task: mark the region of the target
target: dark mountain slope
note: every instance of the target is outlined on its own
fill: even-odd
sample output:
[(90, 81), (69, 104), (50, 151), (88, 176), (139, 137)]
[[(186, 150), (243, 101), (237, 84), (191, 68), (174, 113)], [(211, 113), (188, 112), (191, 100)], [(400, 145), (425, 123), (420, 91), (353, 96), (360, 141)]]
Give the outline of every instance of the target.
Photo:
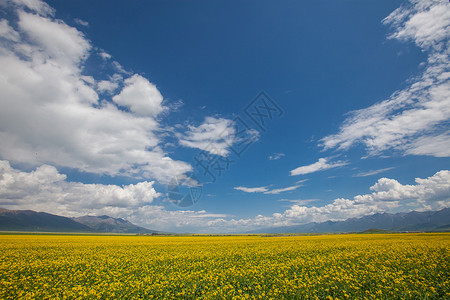
[(0, 208), (0, 230), (5, 231), (30, 231), (53, 232), (91, 232), (92, 228), (68, 218), (42, 212), (37, 212), (29, 210), (8, 210)]

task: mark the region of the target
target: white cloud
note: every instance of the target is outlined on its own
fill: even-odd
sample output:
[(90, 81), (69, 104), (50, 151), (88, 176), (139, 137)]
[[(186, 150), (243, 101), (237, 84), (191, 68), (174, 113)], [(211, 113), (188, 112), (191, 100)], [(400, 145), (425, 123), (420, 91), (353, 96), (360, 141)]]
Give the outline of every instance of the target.
[[(53, 18), (45, 3), (23, 0), (19, 7), (12, 2), (8, 2), (6, 7), (18, 15), (18, 20), (9, 24), (3, 21), (0, 26), (13, 42), (0, 44), (0, 133), (0, 157), (15, 163), (34, 166), (46, 164), (77, 169), (81, 171), (113, 176), (122, 175), (140, 178), (150, 178), (165, 182), (175, 175), (180, 175), (192, 169), (186, 162), (172, 160), (161, 148), (162, 141), (158, 133), (160, 129), (156, 116), (166, 108), (161, 104), (162, 96), (153, 84), (141, 76), (135, 75), (123, 81), (121, 75), (112, 75), (109, 84), (84, 74), (84, 67), (93, 47), (81, 32), (59, 20)], [(123, 111), (113, 103), (101, 100), (95, 89), (113, 91), (116, 84), (125, 88), (114, 99), (121, 105), (128, 107), (130, 112)], [(21, 9), (25, 4), (28, 8), (27, 12)]]
[[(392, 26), (393, 32), (389, 37), (406, 41), (413, 41), (424, 51), (428, 53), (428, 57), (425, 70), (421, 76), (411, 79), (411, 84), (408, 88), (395, 92), (388, 99), (364, 109), (351, 112), (350, 116), (344, 121), (338, 133), (324, 137), (321, 141), (321, 145), (326, 149), (336, 148), (342, 150), (346, 150), (358, 143), (365, 145), (369, 155), (377, 155), (386, 150), (393, 149), (408, 154), (439, 156), (448, 156), (449, 152), (443, 148), (449, 144), (442, 141), (443, 129), (450, 118), (450, 92), (449, 75), (450, 61), (449, 57), (450, 31), (450, 10), (447, 2), (442, 1), (414, 0), (408, 5), (401, 7), (385, 18), (383, 22)], [(431, 139), (439, 147), (435, 150), (426, 146), (423, 142)]]
[(291, 176), (298, 175), (302, 175), (333, 168), (344, 166), (348, 164), (348, 162), (340, 161), (333, 162), (329, 162), (329, 158), (320, 158), (317, 162), (309, 165), (299, 167), (290, 171), (291, 175)]
[(235, 190), (243, 191), (244, 192), (249, 193), (266, 192), (268, 190), (267, 187), (252, 187), (254, 188), (240, 186), (238, 187), (234, 187)]
[(166, 209), (162, 206), (154, 203), (156, 199), (160, 199), (163, 195), (155, 190), (153, 181), (145, 181), (123, 186), (96, 184), (85, 184), (77, 182), (68, 182), (65, 175), (58, 172), (53, 166), (43, 165), (30, 172), (25, 172), (12, 168), (8, 162), (0, 160), (0, 207), (11, 209), (29, 209), (72, 217), (87, 215), (108, 215), (113, 217), (124, 218), (138, 225), (157, 230), (180, 232), (207, 231), (207, 223), (212, 219), (229, 217), (228, 215), (209, 213), (203, 210), (197, 211), (183, 210), (171, 211)]
[(112, 98), (114, 102), (122, 106), (129, 108), (130, 111), (139, 116), (148, 116), (155, 117), (165, 109), (162, 105), (163, 98), (156, 86), (140, 75), (136, 74), (124, 81), (125, 86), (120, 93)]
[(268, 156), (269, 160), (277, 160), (285, 156), (285, 154), (283, 153), (274, 153), (274, 154), (269, 156), (269, 158)]
[(252, 187), (254, 188), (248, 187), (242, 187), (244, 186), (234, 187), (235, 191), (236, 190), (242, 191), (248, 193), (255, 193), (274, 194), (278, 194), (283, 192), (290, 191), (297, 189), (303, 185), (293, 185), (295, 186), (291, 186), (283, 188), (274, 189), (270, 189), (269, 190), (267, 186), (261, 187)]
[(323, 206), (303, 206), (313, 201), (299, 200), (298, 204), (293, 205), (282, 213), (275, 213), (270, 216), (265, 216), (259, 215), (255, 217), (247, 219), (229, 219), (221, 218), (214, 220), (208, 221), (210, 228), (218, 232), (224, 232), (228, 231), (243, 232), (259, 228), (264, 228), (274, 226), (283, 226), (313, 222), (321, 222), (329, 220), (343, 220), (381, 212), (388, 212), (418, 210), (438, 210), (443, 208), (450, 207), (450, 171), (444, 169), (425, 179), (415, 178), (416, 185), (403, 185), (396, 180), (392, 179), (384, 178), (379, 179), (376, 184), (370, 188), (373, 192), (369, 194), (358, 195), (351, 199), (340, 198), (336, 199), (331, 203)]
[(412, 40), (419, 46), (423, 48), (432, 47), (440, 47), (440, 42), (449, 42), (445, 40), (449, 38), (448, 28), (450, 25), (450, 12), (448, 9), (448, 3), (440, 1), (415, 1), (410, 1), (412, 5), (400, 7), (382, 21), (386, 24), (393, 24), (395, 29), (389, 38), (395, 38), (401, 40)]
[(25, 208), (54, 213), (68, 215), (77, 215), (86, 214), (96, 210), (117, 208), (115, 209), (133, 209), (150, 204), (156, 198), (162, 196), (153, 189), (153, 181), (148, 182), (146, 181), (128, 185), (121, 187), (114, 185), (90, 184), (86, 184), (75, 182), (67, 182), (65, 175), (59, 173), (54, 167), (47, 165), (42, 165), (35, 170), (30, 172), (24, 172), (12, 168), (7, 161), (0, 161), (0, 206), (14, 209), (21, 208)]
[(319, 201), (319, 199), (279, 199), (278, 202), (287, 202), (294, 203), (298, 205), (307, 205), (313, 202)]
[(74, 19), (75, 23), (76, 23), (82, 26), (87, 27), (89, 26), (89, 23), (86, 21), (82, 20), (78, 18), (76, 18)]
[(106, 61), (107, 60), (111, 59), (112, 57), (111, 55), (102, 49), (99, 49), (98, 53), (97, 53), (102, 59)]
[(212, 221), (223, 218), (228, 218), (229, 216), (225, 214), (221, 214), (209, 213), (203, 210), (198, 211), (188, 210), (183, 211), (181, 210), (173, 211), (167, 210), (161, 206), (142, 206), (128, 218), (131, 221), (142, 226), (149, 228), (155, 228), (159, 230), (184, 233), (189, 232), (202, 232), (206, 233), (211, 232), (209, 224)]
[(96, 86), (96, 90), (100, 93), (106, 93), (110, 95), (111, 95), (118, 89), (120, 84), (123, 83), (123, 77), (119, 74), (116, 73), (112, 75), (114, 76), (109, 76), (109, 80), (101, 80), (97, 82), (95, 82), (95, 81), (91, 83), (92, 86)]
[(54, 9), (52, 8), (46, 3), (40, 0), (6, 0), (1, 2), (0, 1), (0, 6), (8, 7), (9, 6), (15, 6), (21, 9), (26, 8), (42, 16), (53, 16), (54, 14)]
[(74, 28), (69, 26), (61, 21), (51, 19), (29, 13), (19, 11), (19, 27), (36, 46), (33, 50), (33, 58), (46, 59), (50, 59), (59, 64), (76, 65), (84, 60), (88, 55), (92, 45), (86, 40), (81, 32)]
[(182, 146), (204, 150), (212, 154), (223, 156), (227, 156), (229, 153), (229, 148), (235, 141), (235, 130), (233, 121), (228, 119), (222, 118), (206, 117), (204, 121), (201, 125), (197, 126), (188, 125), (188, 130), (183, 134), (178, 134), (179, 142)]
[(277, 194), (288, 191), (292, 191), (297, 189), (302, 186), (300, 185), (293, 185), (295, 186), (290, 186), (288, 187), (275, 189), (269, 190), (264, 192), (264, 194)]
[(153, 229), (180, 232), (242, 232), (264, 227), (290, 225), (311, 222), (320, 222), (328, 220), (344, 220), (351, 217), (358, 217), (379, 212), (419, 210), (437, 210), (450, 206), (450, 171), (443, 170), (427, 178), (416, 178), (414, 185), (404, 185), (393, 179), (381, 178), (370, 188), (371, 193), (356, 196), (351, 199), (339, 198), (324, 206), (305, 206), (318, 199), (297, 200), (281, 199), (294, 204), (283, 212), (265, 216), (260, 215), (246, 219), (233, 219), (230, 215), (210, 213), (203, 210), (198, 211), (186, 210), (170, 211), (159, 205), (155, 204), (155, 200), (163, 196), (154, 189), (154, 182), (145, 181), (121, 187), (115, 185), (87, 184), (76, 182), (68, 182), (65, 175), (61, 174), (52, 166), (43, 165), (30, 172), (20, 171), (11, 167), (7, 161), (0, 161), (0, 206), (10, 209), (31, 209), (69, 216), (78, 216), (87, 214), (96, 215), (106, 214), (115, 217), (125, 218), (139, 225)]
[[(116, 61), (112, 61), (112, 65), (116, 71), (122, 74), (126, 75), (130, 75), (133, 73), (126, 70), (125, 69), (120, 63)], [(108, 58), (104, 53), (100, 53), (103, 59), (108, 59)], [(111, 58), (111, 56), (108, 57)]]
[(389, 168), (384, 168), (380, 169), (367, 171), (365, 172), (361, 172), (357, 174), (353, 175), (353, 177), (365, 177), (374, 175), (390, 170), (396, 168), (394, 167), (387, 167)]
[(10, 40), (16, 42), (19, 40), (19, 33), (9, 26), (9, 22), (7, 20), (3, 19), (4, 20), (0, 20), (0, 37), (2, 37), (8, 40)]
[(101, 93), (108, 93), (112, 94), (119, 86), (120, 85), (116, 82), (107, 80), (102, 80), (97, 83), (97, 90)]
[(201, 231), (206, 228), (208, 221), (215, 218), (225, 218), (229, 215), (209, 213), (203, 210), (197, 211), (170, 211), (161, 206), (154, 203), (155, 199), (160, 199), (163, 195), (155, 190), (153, 181), (145, 181), (123, 186), (96, 184), (85, 184), (77, 182), (68, 182), (65, 175), (58, 172), (53, 166), (43, 165), (30, 172), (25, 172), (12, 168), (7, 161), (0, 161), (0, 206), (9, 209), (29, 209), (72, 217), (87, 215), (108, 215), (113, 217), (124, 218), (138, 225), (157, 230), (183, 232)]
[(422, 209), (431, 209), (442, 208), (449, 204), (450, 196), (450, 171), (443, 170), (430, 177), (425, 179), (417, 178), (415, 179), (416, 185), (402, 185), (397, 180), (385, 178), (379, 179), (377, 183), (370, 188), (370, 189), (374, 191), (371, 195), (358, 196), (354, 199), (360, 203), (379, 201), (392, 201), (413, 200), (417, 201), (416, 205), (423, 205)]
[(439, 157), (450, 157), (450, 130), (442, 134), (434, 136), (424, 136), (419, 138), (412, 142), (411, 146), (405, 150), (405, 154), (421, 155), (425, 155)]

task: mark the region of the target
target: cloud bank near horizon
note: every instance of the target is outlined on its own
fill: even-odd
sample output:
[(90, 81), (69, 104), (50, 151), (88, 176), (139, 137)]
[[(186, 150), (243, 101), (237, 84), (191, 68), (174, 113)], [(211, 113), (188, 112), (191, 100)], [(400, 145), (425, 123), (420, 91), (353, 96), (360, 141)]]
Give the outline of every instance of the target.
[[(427, 178), (416, 178), (415, 185), (403, 185), (394, 179), (380, 178), (370, 189), (372, 193), (355, 196), (353, 199), (338, 198), (324, 206), (304, 206), (310, 202), (296, 203), (281, 213), (275, 213), (270, 216), (259, 215), (252, 218), (235, 220), (231, 215), (209, 213), (205, 211), (169, 211), (153, 201), (164, 196), (153, 188), (154, 182), (142, 182), (121, 187), (115, 185), (87, 184), (76, 182), (68, 182), (65, 175), (59, 173), (53, 166), (43, 165), (30, 172), (26, 172), (15, 169), (6, 161), (0, 161), (0, 206), (10, 209), (19, 209), (25, 206), (30, 209), (71, 216), (79, 216), (89, 214), (104, 215), (125, 218), (139, 225), (153, 229), (169, 231), (185, 232), (191, 230), (206, 232), (244, 232), (265, 227), (289, 225), (330, 220), (339, 220), (387, 211), (436, 210), (450, 206), (450, 171), (444, 169)], [(259, 189), (252, 192), (261, 192), (268, 191)]]

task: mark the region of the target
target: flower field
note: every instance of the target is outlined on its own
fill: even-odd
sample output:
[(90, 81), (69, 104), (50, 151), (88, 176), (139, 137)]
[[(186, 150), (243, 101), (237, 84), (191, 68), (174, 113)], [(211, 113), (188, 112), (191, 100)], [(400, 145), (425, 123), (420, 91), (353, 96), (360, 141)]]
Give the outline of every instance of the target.
[(450, 299), (450, 234), (386, 234), (364, 235), (342, 235), (266, 237), (262, 236), (167, 236), (93, 236), (71, 235), (0, 235), (0, 299), (147, 299), (151, 298), (162, 299)]

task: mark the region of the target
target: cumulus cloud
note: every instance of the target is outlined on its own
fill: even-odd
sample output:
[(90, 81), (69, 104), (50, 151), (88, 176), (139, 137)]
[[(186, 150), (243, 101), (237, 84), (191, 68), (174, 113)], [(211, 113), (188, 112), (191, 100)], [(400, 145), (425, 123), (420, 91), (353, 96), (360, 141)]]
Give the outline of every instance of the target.
[[(0, 20), (0, 36), (9, 41), (0, 44), (0, 105), (0, 157), (12, 162), (37, 166), (44, 164), (77, 169), (81, 171), (113, 176), (120, 175), (155, 179), (165, 183), (172, 177), (191, 170), (191, 166), (184, 162), (171, 159), (161, 148), (162, 140), (158, 133), (160, 128), (157, 118), (160, 113), (166, 109), (162, 104), (163, 98), (156, 86), (140, 75), (134, 75), (123, 80), (122, 75), (112, 75), (109, 81), (99, 80), (84, 73), (87, 60), (94, 48), (82, 32), (53, 17), (53, 10), (43, 2), (35, 0), (3, 2), (3, 6), (18, 17), (12, 21)], [(100, 97), (98, 92), (112, 93), (122, 85), (122, 90), (109, 101)]]
[(96, 85), (96, 89), (100, 94), (103, 93), (107, 93), (108, 95), (112, 95), (119, 87), (119, 85), (123, 83), (123, 77), (119, 74), (116, 73), (111, 76), (110, 75), (108, 80), (102, 80), (95, 82), (95, 79), (93, 82), (89, 82), (94, 86)]
[(347, 165), (349, 163), (344, 161), (329, 162), (330, 158), (320, 158), (318, 161), (312, 164), (304, 166), (299, 167), (290, 171), (291, 176), (298, 175), (302, 175), (312, 173), (319, 171), (335, 168)]
[(72, 215), (78, 215), (106, 208), (124, 208), (131, 209), (143, 206), (152, 203), (154, 199), (161, 196), (153, 187), (154, 181), (149, 182), (145, 181), (120, 187), (115, 185), (87, 184), (66, 181), (66, 175), (59, 173), (55, 167), (47, 165), (43, 165), (30, 172), (25, 172), (13, 169), (7, 161), (0, 161), (0, 205), (4, 207), (13, 208), (23, 208), (34, 209), (42, 211)]
[(155, 117), (165, 109), (162, 105), (163, 98), (156, 86), (140, 75), (135, 74), (131, 77), (126, 79), (124, 82), (125, 86), (120, 93), (112, 98), (114, 102), (122, 106), (128, 107), (130, 111), (140, 116), (148, 116)]
[(182, 232), (207, 230), (207, 222), (216, 218), (227, 218), (229, 215), (209, 213), (203, 210), (198, 211), (182, 210), (171, 211), (155, 203), (155, 199), (160, 199), (164, 196), (155, 190), (153, 181), (145, 181), (124, 186), (95, 184), (88, 184), (67, 181), (66, 175), (59, 173), (55, 167), (47, 165), (43, 165), (30, 172), (21, 171), (11, 167), (8, 161), (0, 161), (0, 207), (11, 209), (29, 209), (67, 216), (98, 215), (108, 215), (114, 217), (125, 218), (138, 225), (157, 230)]
[(415, 185), (404, 185), (394, 179), (380, 178), (370, 189), (372, 193), (354, 196), (353, 199), (337, 198), (332, 203), (322, 206), (304, 206), (304, 204), (312, 202), (314, 200), (309, 201), (299, 200), (298, 204), (293, 205), (282, 213), (275, 213), (270, 216), (259, 215), (255, 217), (246, 219), (231, 219), (219, 218), (207, 222), (210, 226), (218, 231), (224, 232), (228, 230), (237, 231), (247, 231), (252, 229), (276, 226), (283, 226), (313, 222), (321, 222), (329, 220), (343, 220), (354, 217), (360, 217), (366, 215), (382, 212), (407, 211), (413, 210), (438, 210), (443, 208), (450, 207), (450, 171), (446, 170), (442, 170), (427, 178), (415, 178)]
[(27, 44), (35, 46), (31, 54), (34, 59), (37, 55), (39, 59), (51, 59), (56, 63), (67, 65), (76, 65), (86, 58), (91, 48), (91, 44), (86, 40), (81, 32), (74, 28), (69, 26), (61, 21), (55, 20), (30, 13), (19, 11), (18, 15), (19, 19), (18, 25), (21, 30), (32, 43)]
[[(450, 71), (449, 47), (450, 41), (450, 11), (449, 3), (444, 1), (411, 0), (409, 4), (400, 7), (383, 20), (383, 23), (392, 27), (393, 31), (389, 38), (404, 41), (411, 41), (428, 54), (425, 70), (420, 76), (411, 79), (409, 87), (395, 92), (387, 99), (364, 109), (351, 112), (342, 125), (338, 133), (324, 137), (321, 141), (321, 145), (326, 149), (336, 148), (340, 150), (346, 150), (358, 143), (363, 144), (370, 155), (378, 155), (384, 151), (392, 149), (406, 154), (435, 156), (440, 157), (449, 156), (447, 140), (443, 140), (449, 134), (444, 132), (450, 116)], [(432, 142), (434, 146), (427, 146), (425, 142)]]
[(135, 223), (148, 228), (158, 228), (159, 230), (163, 230), (175, 232), (202, 232), (206, 233), (214, 231), (210, 229), (209, 222), (214, 220), (224, 218), (228, 218), (229, 216), (225, 214), (221, 214), (209, 213), (204, 210), (197, 211), (189, 210), (180, 210), (170, 211), (161, 206), (143, 206), (127, 219)]
[(449, 204), (450, 194), (450, 171), (443, 170), (430, 177), (425, 179), (417, 178), (415, 179), (416, 185), (402, 185), (397, 180), (385, 178), (379, 179), (377, 183), (370, 188), (374, 192), (369, 195), (359, 196), (355, 197), (355, 200), (360, 203), (370, 202), (387, 201), (416, 200), (418, 205), (423, 205), (425, 209), (440, 208), (444, 207)]

